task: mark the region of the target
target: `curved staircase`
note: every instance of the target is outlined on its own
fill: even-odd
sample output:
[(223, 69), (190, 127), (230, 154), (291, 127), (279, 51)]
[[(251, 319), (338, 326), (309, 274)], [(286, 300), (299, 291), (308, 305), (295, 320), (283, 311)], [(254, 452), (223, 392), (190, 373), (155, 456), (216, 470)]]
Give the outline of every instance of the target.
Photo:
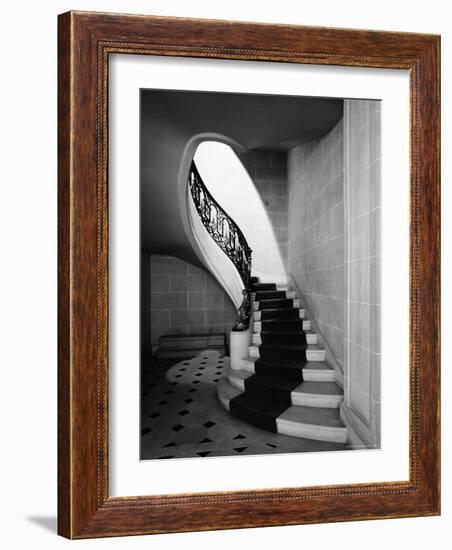
[(305, 318), (305, 312), (294, 292), (273, 283), (259, 283), (259, 279), (252, 277), (251, 282), (253, 317), (253, 333), (248, 358), (242, 359), (238, 368), (229, 368), (226, 376), (216, 385), (220, 401), (231, 414), (249, 423), (267, 430), (298, 437), (326, 441), (338, 444), (343, 448), (347, 440), (347, 431), (339, 416), (339, 407), (343, 399), (342, 389), (335, 383), (335, 371), (325, 360), (325, 351), (317, 346), (317, 335), (311, 331), (310, 321)]

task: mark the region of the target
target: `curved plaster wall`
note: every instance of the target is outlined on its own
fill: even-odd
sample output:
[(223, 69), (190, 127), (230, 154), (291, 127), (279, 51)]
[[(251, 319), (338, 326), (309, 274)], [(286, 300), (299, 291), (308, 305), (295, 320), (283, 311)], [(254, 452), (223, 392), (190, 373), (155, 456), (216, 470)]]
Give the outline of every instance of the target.
[[(231, 147), (223, 143), (211, 141), (204, 141), (198, 146), (194, 158), (197, 167), (204, 182), (214, 198), (234, 220), (242, 231), (253, 252), (252, 257), (253, 275), (259, 277), (263, 281), (273, 281), (284, 282), (286, 278), (285, 264), (273, 223), (262, 196), (256, 187), (248, 172)], [(285, 212), (287, 210), (287, 195), (283, 195), (279, 198)], [(279, 185), (286, 190), (286, 181)]]

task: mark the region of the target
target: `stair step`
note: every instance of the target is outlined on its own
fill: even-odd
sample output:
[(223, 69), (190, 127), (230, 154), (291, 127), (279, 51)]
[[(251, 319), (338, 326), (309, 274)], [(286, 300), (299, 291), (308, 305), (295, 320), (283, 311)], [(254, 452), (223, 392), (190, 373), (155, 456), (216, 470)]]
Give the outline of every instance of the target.
[(265, 276), (260, 277), (252, 276), (250, 280), (251, 285), (258, 284), (258, 285), (265, 284), (269, 284), (284, 285), (288, 286), (289, 281), (286, 274), (282, 274), (275, 276), (271, 277)]
[[(271, 390), (285, 390), (290, 394), (291, 404), (296, 405), (326, 408), (338, 408), (343, 400), (343, 391), (335, 382), (319, 382), (305, 381), (298, 385), (293, 380), (288, 386), (287, 382), (274, 375), (257, 375), (255, 378), (259, 387), (265, 388), (266, 387)], [(246, 391), (246, 381), (255, 374), (245, 370), (240, 370), (227, 368), (227, 379), (231, 385), (241, 391)], [(303, 369), (303, 376), (305, 373), (305, 369)]]
[(272, 290), (267, 290), (252, 292), (252, 300), (260, 302), (264, 302), (268, 300), (293, 299), (295, 299), (296, 295), (295, 291), (283, 290), (276, 289)]
[(225, 409), (229, 411), (229, 405), (230, 401), (242, 393), (242, 392), (230, 384), (228, 382), (227, 378), (221, 378), (217, 384), (217, 394), (219, 398), (220, 402), (221, 402)]
[(226, 372), (227, 372), (227, 379), (230, 384), (237, 389), (241, 391), (245, 391), (245, 380), (250, 377), (255, 373), (240, 369), (234, 369), (228, 368)]
[[(315, 345), (308, 345), (306, 351), (306, 357), (307, 361), (325, 361), (325, 350), (321, 349)], [(259, 350), (260, 346), (252, 345), (249, 348), (249, 353), (251, 357), (259, 358), (260, 356)]]
[(347, 429), (341, 421), (339, 415), (339, 410), (331, 408), (318, 408), (292, 405), (276, 419), (277, 429), (278, 433), (311, 439), (321, 439), (319, 440), (341, 443), (346, 443), (347, 439)]
[[(294, 341), (298, 337), (305, 333), (307, 344), (317, 344), (317, 334), (313, 332), (305, 332), (299, 331), (300, 332), (269, 333), (266, 335), (274, 337), (280, 337), (282, 340), (286, 337), (293, 337)], [(256, 333), (253, 333), (252, 340), (253, 345), (262, 345), (263, 337), (265, 340), (266, 332), (262, 335), (261, 331)]]
[[(289, 320), (295, 324), (291, 325), (284, 325), (285, 321), (280, 322), (281, 326), (281, 332), (286, 332), (289, 328), (288, 332), (294, 331), (294, 329), (309, 331), (311, 327), (310, 320), (298, 320), (302, 322), (300, 322)], [(275, 332), (274, 328), (276, 324), (276, 322), (273, 326), (273, 330), (267, 323), (273, 321), (255, 321), (253, 325), (253, 329), (254, 333), (269, 332)]]
[(269, 309), (279, 309), (292, 308), (299, 309), (301, 305), (300, 299), (291, 299), (285, 298), (287, 299), (271, 299), (258, 301), (254, 301), (253, 304), (254, 311)]
[(222, 378), (217, 385), (217, 394), (222, 405), (233, 415), (250, 424), (272, 431), (287, 435), (316, 440), (340, 443), (346, 443), (347, 437), (347, 431), (340, 419), (338, 410), (332, 408), (310, 407), (294, 405), (287, 406), (283, 403), (266, 399), (260, 399), (254, 395), (250, 395), (237, 389), (228, 382), (227, 378)]
[(296, 320), (305, 317), (305, 310), (296, 308), (284, 308), (282, 309), (266, 309), (259, 311), (254, 311), (254, 321), (279, 320)]
[(271, 291), (277, 290), (277, 285), (274, 283), (251, 283), (251, 290), (254, 292), (270, 290)]
[[(327, 362), (314, 361), (316, 362), (307, 362), (304, 364), (300, 364), (299, 368), (303, 370), (303, 379), (306, 381), (329, 382), (335, 382), (335, 371)], [(240, 366), (242, 370), (252, 373), (255, 373), (255, 365), (257, 358), (249, 357), (240, 361)]]
[(229, 412), (238, 418), (250, 424), (269, 431), (277, 432), (277, 418), (287, 410), (288, 404), (279, 400), (269, 399), (264, 395), (251, 394), (247, 392), (243, 392), (239, 395), (229, 401)]
[(343, 390), (334, 382), (320, 382), (304, 381), (291, 392), (291, 401), (293, 405), (306, 406), (324, 408), (338, 408), (343, 400)]

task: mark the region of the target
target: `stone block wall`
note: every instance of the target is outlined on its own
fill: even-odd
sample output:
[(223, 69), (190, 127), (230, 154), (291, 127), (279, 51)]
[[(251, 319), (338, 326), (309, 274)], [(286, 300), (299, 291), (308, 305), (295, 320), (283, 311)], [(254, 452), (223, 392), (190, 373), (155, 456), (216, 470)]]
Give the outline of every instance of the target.
[(145, 306), (142, 315), (143, 320), (149, 319), (147, 327), (143, 327), (144, 339), (149, 335), (150, 343), (153, 349), (158, 345), (159, 337), (166, 334), (229, 333), (236, 318), (236, 311), (228, 296), (210, 273), (175, 257), (155, 255), (151, 255), (149, 259), (149, 285), (143, 284)]
[(336, 364), (343, 372), (344, 364), (344, 205), (343, 162), (343, 125), (341, 120), (326, 136), (291, 149), (288, 154), (288, 202), (289, 270), (294, 286), (299, 290), (317, 325), (322, 341), (326, 345), (327, 359)]
[(294, 285), (300, 292), (318, 329), (321, 344), (326, 348), (327, 360), (337, 368), (339, 382), (343, 383), (345, 400), (341, 412), (358, 436), (358, 440), (369, 446), (379, 447), (380, 443), (380, 181), (380, 102), (368, 100), (344, 100), (344, 117), (328, 135), (289, 150), (287, 167), (288, 181), (288, 238), (289, 242), (288, 269)]
[(345, 208), (347, 223), (345, 227), (347, 258), (347, 280), (346, 297), (349, 314), (346, 320), (345, 337), (346, 368), (344, 374), (346, 390), (345, 407), (357, 430), (372, 445), (379, 446), (380, 442), (380, 280), (381, 251), (380, 246), (380, 101), (347, 100), (344, 107), (345, 145), (344, 151), (346, 168), (345, 189)]

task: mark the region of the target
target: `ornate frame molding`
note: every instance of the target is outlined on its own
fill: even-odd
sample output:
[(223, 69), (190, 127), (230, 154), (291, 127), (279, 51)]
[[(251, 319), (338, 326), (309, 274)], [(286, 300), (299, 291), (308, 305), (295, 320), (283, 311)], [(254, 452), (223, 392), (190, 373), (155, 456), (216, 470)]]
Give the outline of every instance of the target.
[[(439, 210), (440, 206), (439, 85), (440, 38), (432, 35), (353, 30), (82, 12), (69, 12), (59, 16), (59, 159), (58, 163), (59, 259), (58, 379), (59, 413), (58, 533), (69, 538), (94, 537), (385, 518), (436, 515), (440, 509), (439, 371), (440, 263)], [(410, 480), (405, 482), (172, 495), (140, 497), (108, 497), (108, 66), (109, 54), (131, 54), (179, 56), (404, 69), (410, 70), (411, 142), (410, 307)]]

